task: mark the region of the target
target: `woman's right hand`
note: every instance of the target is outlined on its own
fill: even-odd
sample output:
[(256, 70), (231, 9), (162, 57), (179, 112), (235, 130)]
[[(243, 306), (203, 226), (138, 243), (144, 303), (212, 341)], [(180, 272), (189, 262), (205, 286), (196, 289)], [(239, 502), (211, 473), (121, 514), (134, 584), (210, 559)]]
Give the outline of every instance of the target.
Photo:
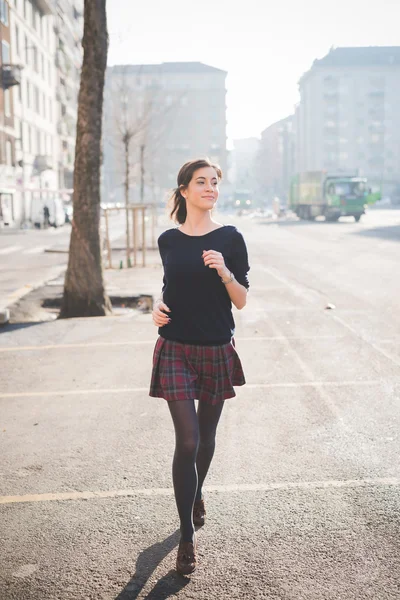
[(164, 302), (160, 301), (155, 304), (152, 312), (152, 316), (154, 325), (158, 327), (162, 327), (168, 324), (171, 320), (166, 313), (171, 311), (169, 308)]

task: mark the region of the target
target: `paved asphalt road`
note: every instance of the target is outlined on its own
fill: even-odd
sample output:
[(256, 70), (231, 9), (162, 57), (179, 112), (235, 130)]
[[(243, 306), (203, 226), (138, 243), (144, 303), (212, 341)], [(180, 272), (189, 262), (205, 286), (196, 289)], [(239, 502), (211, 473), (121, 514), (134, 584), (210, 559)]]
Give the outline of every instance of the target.
[[(155, 332), (149, 315), (137, 313), (104, 319), (80, 319), (5, 329), (0, 335), (0, 522), (0, 600), (114, 600), (184, 598), (202, 599), (381, 600), (400, 598), (400, 276), (400, 212), (372, 212), (358, 225), (349, 219), (335, 224), (290, 221), (270, 224), (244, 219), (239, 224), (248, 241), (251, 263), (251, 291), (247, 308), (235, 313), (237, 345), (249, 384), (237, 390), (237, 397), (226, 402), (218, 434), (217, 450), (207, 483), (207, 523), (199, 533), (199, 568), (188, 582), (173, 571), (179, 534), (171, 484), (170, 464), (173, 451), (173, 431), (164, 400), (147, 398), (147, 390)], [(161, 281), (161, 268), (146, 269), (151, 290)], [(130, 271), (134, 289), (135, 271)]]

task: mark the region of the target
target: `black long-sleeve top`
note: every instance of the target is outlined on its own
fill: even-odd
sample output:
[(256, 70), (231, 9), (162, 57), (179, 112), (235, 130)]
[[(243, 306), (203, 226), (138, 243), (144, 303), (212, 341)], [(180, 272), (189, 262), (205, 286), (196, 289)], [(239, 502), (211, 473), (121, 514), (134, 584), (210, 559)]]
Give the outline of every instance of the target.
[(247, 249), (242, 234), (233, 226), (227, 225), (200, 236), (191, 236), (184, 233), (177, 228), (167, 230), (157, 239), (164, 269), (163, 292), (163, 300), (171, 311), (168, 315), (171, 319), (170, 323), (158, 329), (159, 335), (167, 339), (189, 344), (204, 345), (221, 345), (229, 342), (234, 334), (235, 325), (232, 313), (232, 304), (226, 288), (216, 270), (204, 265), (202, 254), (204, 250), (213, 250), (222, 253), (227, 267), (234, 275), (238, 282), (249, 289), (248, 274), (249, 269)]

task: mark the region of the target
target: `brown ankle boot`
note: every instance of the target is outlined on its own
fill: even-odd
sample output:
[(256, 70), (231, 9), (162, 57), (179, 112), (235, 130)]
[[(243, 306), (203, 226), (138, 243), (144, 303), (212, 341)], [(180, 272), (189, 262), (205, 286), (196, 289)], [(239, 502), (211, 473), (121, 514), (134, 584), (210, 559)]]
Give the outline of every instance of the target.
[(195, 501), (193, 509), (193, 521), (194, 525), (199, 526), (203, 526), (205, 523), (205, 519), (206, 513), (204, 501), (205, 500), (202, 499)]
[(177, 572), (183, 575), (188, 575), (194, 572), (197, 564), (196, 551), (196, 539), (194, 544), (190, 542), (185, 542), (181, 540), (179, 544), (177, 557), (176, 564), (176, 568)]

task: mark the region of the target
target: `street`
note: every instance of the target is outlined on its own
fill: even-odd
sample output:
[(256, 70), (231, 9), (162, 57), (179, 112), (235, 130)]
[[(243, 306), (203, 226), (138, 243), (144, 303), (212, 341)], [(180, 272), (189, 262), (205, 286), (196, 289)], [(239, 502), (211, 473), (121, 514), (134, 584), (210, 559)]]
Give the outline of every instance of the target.
[[(171, 478), (174, 438), (171, 420), (164, 400), (147, 397), (156, 331), (150, 315), (135, 311), (115, 317), (55, 321), (0, 329), (0, 521), (0, 600), (114, 600), (184, 598), (227, 600), (281, 599), (290, 600), (392, 600), (400, 598), (400, 278), (400, 211), (371, 210), (358, 224), (350, 217), (336, 223), (229, 218), (243, 233), (248, 244), (251, 269), (248, 303), (243, 311), (235, 311), (237, 347), (246, 373), (247, 385), (237, 389), (237, 397), (226, 401), (218, 432), (216, 452), (206, 484), (207, 523), (198, 533), (199, 567), (189, 581), (176, 575), (174, 568), (179, 532)], [(18, 289), (66, 263), (67, 255), (36, 252), (32, 249), (47, 246), (50, 232), (0, 236), (0, 298), (9, 297)], [(162, 269), (153, 265), (140, 270), (141, 294), (161, 288)], [(113, 275), (136, 293), (138, 269), (127, 269)], [(55, 245), (66, 242), (67, 230), (51, 235)]]

